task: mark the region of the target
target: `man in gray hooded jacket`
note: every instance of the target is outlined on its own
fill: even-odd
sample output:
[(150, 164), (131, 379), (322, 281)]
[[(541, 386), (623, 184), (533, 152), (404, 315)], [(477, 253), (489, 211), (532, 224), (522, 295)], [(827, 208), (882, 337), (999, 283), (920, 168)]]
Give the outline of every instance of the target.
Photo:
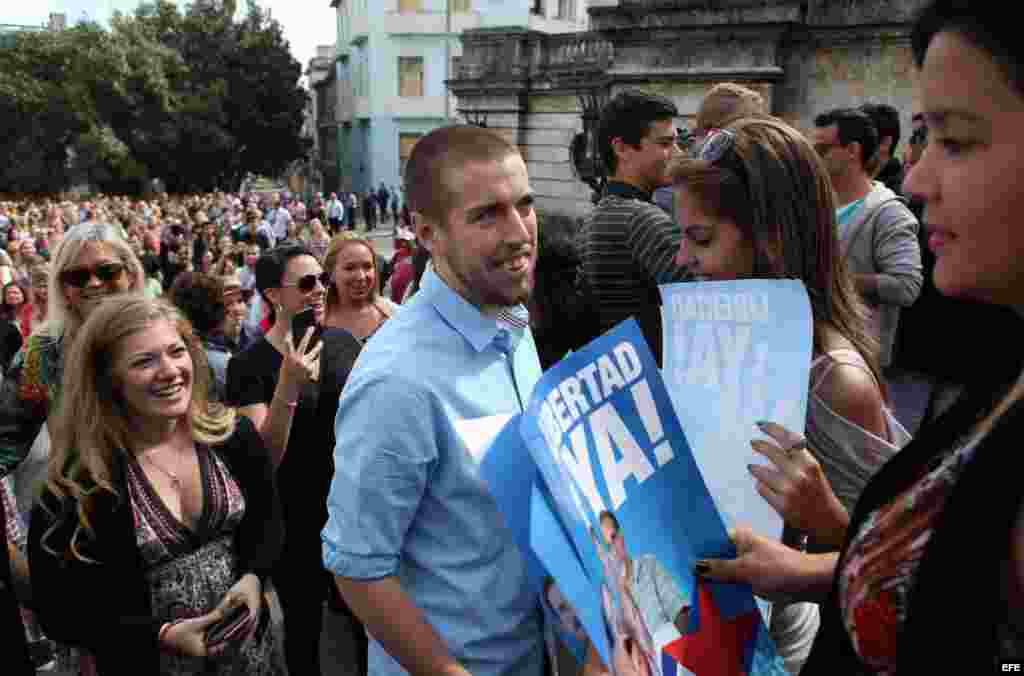
[(883, 367), (888, 367), (892, 359), (892, 350), (901, 308), (912, 305), (920, 293), (923, 281), (920, 245), (917, 236), (919, 223), (902, 199), (882, 183), (872, 180), (867, 168), (878, 147), (878, 133), (868, 116), (856, 109), (838, 109), (820, 115), (815, 119), (814, 144), (829, 170), (837, 198), (838, 235), (842, 253), (858, 290), (872, 310), (875, 327), (881, 346), (880, 360)]

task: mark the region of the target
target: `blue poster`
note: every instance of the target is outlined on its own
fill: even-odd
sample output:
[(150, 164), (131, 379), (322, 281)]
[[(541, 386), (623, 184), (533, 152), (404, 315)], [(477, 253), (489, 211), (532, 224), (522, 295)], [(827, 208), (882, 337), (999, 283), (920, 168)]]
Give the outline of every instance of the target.
[(802, 283), (795, 280), (743, 280), (739, 281), (671, 284), (660, 287), (663, 300), (663, 377), (679, 421), (690, 443), (690, 448), (706, 484), (728, 526), (743, 522), (760, 534), (782, 536), (782, 519), (756, 491), (755, 483), (745, 467), (766, 462), (750, 445), (751, 439), (764, 437), (756, 427), (758, 421), (773, 421), (793, 431), (805, 430), (813, 331), (809, 299)]
[(637, 324), (629, 319), (549, 369), (537, 384), (523, 415), (490, 421), (488, 432), (460, 430), (470, 448), (482, 449), (481, 478), (488, 483), (527, 561), (547, 617), (568, 649), (580, 659), (595, 654), (607, 665), (615, 664), (616, 652), (627, 646), (639, 673), (661, 676), (711, 673), (732, 676), (785, 674), (749, 587), (714, 583), (694, 577), (691, 569), (698, 558), (736, 556), (725, 525), (694, 457), (692, 440), (677, 416), (680, 400), (673, 400)]

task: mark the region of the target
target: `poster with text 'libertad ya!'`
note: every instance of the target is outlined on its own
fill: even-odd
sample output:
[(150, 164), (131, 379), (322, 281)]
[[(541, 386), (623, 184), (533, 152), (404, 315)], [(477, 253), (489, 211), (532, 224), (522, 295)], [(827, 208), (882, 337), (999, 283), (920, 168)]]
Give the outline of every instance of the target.
[(810, 302), (803, 283), (795, 280), (743, 280), (739, 281), (684, 283), (661, 286), (663, 323), (663, 378), (703, 479), (729, 528), (739, 522), (766, 536), (782, 536), (782, 519), (756, 491), (755, 483), (745, 467), (766, 462), (750, 445), (751, 439), (763, 437), (756, 427), (758, 421), (772, 421), (799, 433), (805, 430), (813, 331)]
[[(598, 658), (619, 676), (705, 674), (728, 676), (785, 674), (749, 587), (712, 583), (695, 577), (691, 571), (697, 558), (735, 556), (725, 526), (703, 481), (657, 366), (636, 323), (629, 319), (548, 370), (534, 388), (526, 412), (509, 420), (481, 455), (480, 470), (526, 558), (531, 578), (550, 626), (579, 662)], [(463, 428), (463, 436), (480, 435)]]

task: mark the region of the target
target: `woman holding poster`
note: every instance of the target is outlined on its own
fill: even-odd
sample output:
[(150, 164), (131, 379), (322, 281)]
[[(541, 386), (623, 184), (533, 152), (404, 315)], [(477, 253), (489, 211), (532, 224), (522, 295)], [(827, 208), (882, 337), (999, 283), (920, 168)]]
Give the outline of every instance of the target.
[[(852, 515), (839, 552), (818, 555), (802, 553), (741, 529), (733, 535), (739, 559), (697, 562), (697, 573), (719, 580), (749, 582), (765, 598), (824, 599), (821, 628), (803, 675), (846, 673), (987, 673), (1018, 671), (1024, 656), (1024, 494), (1020, 487), (1024, 388), (1020, 353), (1008, 354), (1002, 375), (970, 388), (951, 409), (921, 430), (914, 441), (870, 480)], [(932, 139), (905, 182), (905, 190), (924, 201), (930, 248), (936, 253), (935, 285), (943, 294), (1017, 308), (1024, 307), (1024, 231), (1019, 224), (1024, 198), (1018, 178), (1024, 173), (1024, 70), (1024, 50), (1018, 37), (1013, 4), (931, 0), (918, 17), (910, 39), (918, 68), (919, 102)], [(782, 450), (801, 439), (790, 431), (768, 428), (776, 442), (764, 451), (775, 467), (766, 470), (782, 483), (801, 483), (807, 494), (824, 495), (827, 485), (799, 480), (801, 463)], [(809, 506), (780, 504), (786, 517), (810, 515)], [(968, 353), (949, 358), (971, 359)]]
[[(677, 261), (705, 280), (793, 278), (802, 280), (809, 294), (814, 325), (814, 348), (806, 423), (809, 465), (822, 471), (832, 490), (825, 509), (814, 513), (818, 522), (804, 523), (787, 519), (783, 542), (815, 552), (834, 550), (845, 527), (847, 516), (871, 475), (908, 440), (908, 435), (886, 409), (878, 359), (878, 345), (867, 329), (867, 313), (843, 265), (836, 236), (835, 206), (827, 170), (809, 142), (799, 132), (780, 120), (759, 116), (745, 119), (710, 133), (694, 158), (679, 162), (673, 172), (678, 216), (683, 238)], [(770, 631), (790, 673), (797, 674), (807, 657), (818, 626), (817, 608), (811, 603), (775, 604)], [(754, 467), (759, 493), (774, 504), (782, 498), (774, 489), (777, 480), (770, 470)], [(760, 453), (767, 442), (755, 439), (753, 448)]]

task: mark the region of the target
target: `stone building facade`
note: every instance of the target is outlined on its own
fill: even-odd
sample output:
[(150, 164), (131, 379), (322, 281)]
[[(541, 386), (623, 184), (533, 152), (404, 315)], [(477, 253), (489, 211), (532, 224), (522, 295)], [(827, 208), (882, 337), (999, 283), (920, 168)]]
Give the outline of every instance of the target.
[(734, 81), (761, 91), (774, 113), (804, 130), (812, 128), (814, 115), (826, 109), (869, 101), (888, 103), (900, 110), (908, 129), (914, 103), (914, 70), (908, 42), (911, 18), (925, 0), (655, 0), (591, 0), (589, 32), (549, 35), (527, 30), (489, 29), (464, 32), (462, 56), (456, 60), (455, 77), (448, 82), (464, 117), (499, 130), (523, 150), (541, 211), (579, 217), (591, 209), (591, 188), (581, 180), (571, 147), (603, 100), (628, 87), (667, 95), (679, 107), (684, 125), (690, 126), (703, 95), (717, 82)]

